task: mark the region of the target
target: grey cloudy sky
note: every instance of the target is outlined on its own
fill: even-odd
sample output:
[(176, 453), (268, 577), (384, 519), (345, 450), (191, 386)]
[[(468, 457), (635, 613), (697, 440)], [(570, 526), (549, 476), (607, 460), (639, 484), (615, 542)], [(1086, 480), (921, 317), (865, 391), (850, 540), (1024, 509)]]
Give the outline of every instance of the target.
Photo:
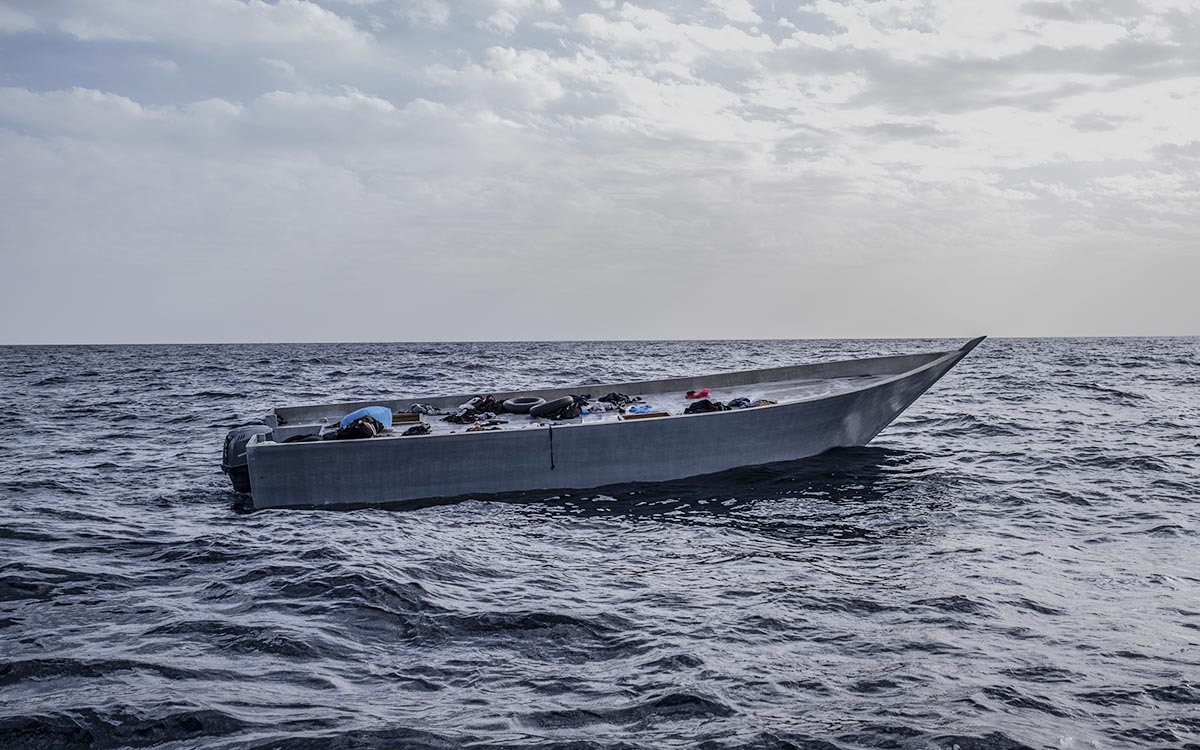
[(0, 0), (0, 342), (518, 339), (1156, 334), (1200, 334), (1200, 4), (1197, 0), (945, 1), (636, 0)]

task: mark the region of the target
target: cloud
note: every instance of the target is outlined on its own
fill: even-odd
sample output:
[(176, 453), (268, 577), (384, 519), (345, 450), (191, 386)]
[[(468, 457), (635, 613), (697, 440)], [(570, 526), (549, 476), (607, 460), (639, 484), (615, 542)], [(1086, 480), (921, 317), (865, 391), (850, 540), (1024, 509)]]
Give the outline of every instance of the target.
[(261, 63), (274, 72), (284, 76), (290, 77), (296, 75), (296, 69), (294, 65), (284, 60), (273, 58), (261, 58)]
[(868, 126), (864, 126), (861, 130), (866, 133), (896, 139), (919, 139), (943, 136), (945, 132), (934, 126), (922, 123), (898, 122), (881, 122)]
[(696, 23), (677, 22), (661, 11), (642, 8), (626, 1), (614, 17), (591, 13), (582, 14), (577, 18), (576, 29), (587, 38), (606, 43), (627, 54), (635, 53), (665, 56), (683, 65), (691, 65), (703, 57), (727, 53), (748, 54), (762, 53), (772, 49), (775, 45), (768, 37), (731, 26), (712, 27)]
[(62, 4), (40, 6), (37, 10), (45, 26), (53, 26), (79, 40), (87, 42), (108, 41), (165, 44), (218, 51), (241, 47), (274, 48), (302, 48), (340, 55), (362, 55), (369, 47), (373, 38), (348, 19), (307, 0), (280, 0), (270, 3), (259, 0), (110, 0), (106, 2), (86, 2), (70, 0)]
[(734, 23), (749, 24), (762, 23), (762, 18), (756, 13), (752, 4), (749, 0), (710, 0), (710, 4), (720, 12), (725, 18)]
[(1115, 131), (1121, 127), (1123, 123), (1129, 122), (1131, 118), (1123, 117), (1108, 116), (1097, 112), (1088, 112), (1074, 118), (1073, 125), (1077, 130), (1095, 132)]
[(501, 9), (493, 13), (481, 22), (481, 26), (501, 34), (512, 34), (516, 29), (520, 21), (520, 17), (511, 10)]
[(146, 60), (146, 65), (153, 70), (157, 71), (164, 74), (173, 75), (180, 72), (179, 66), (174, 60), (156, 57), (151, 57)]
[[(257, 0), (100, 0), (22, 6), (21, 47), (0, 49), (6, 75), (0, 93), (0, 249), (5, 267), (0, 316), (15, 317), (37, 287), (60, 282), (95, 308), (94, 323), (55, 318), (41, 329), (47, 337), (128, 331), (119, 338), (171, 338), (179, 330), (217, 338), (486, 338), (723, 335), (894, 335), (942, 332), (952, 325), (1006, 332), (1137, 331), (1122, 310), (1096, 306), (1097, 288), (1134, 295), (1146, 310), (1138, 320), (1167, 327), (1182, 308), (1155, 301), (1196, 272), (1200, 161), (1193, 125), (1200, 117), (1200, 11), (1184, 3), (1080, 2), (1052, 8), (1033, 3), (816, 2), (782, 16), (771, 4), (725, 3), (687, 7), (595, 2), (578, 14), (553, 2), (261, 2)], [(123, 276), (148, 289), (208, 288), (220, 299), (263, 298), (281, 286), (303, 301), (279, 317), (235, 314), (199, 293), (179, 292), (169, 322), (136, 315), (86, 281)], [(333, 294), (366, 289), (389, 313), (367, 322), (319, 303)], [(1087, 268), (1087, 288), (1063, 280), (1054, 303), (1025, 298), (1081, 265)], [(1051, 320), (1054, 331), (1003, 329), (1015, 299), (1031, 307), (1023, 321)], [(915, 303), (908, 290), (932, 286), (943, 290)], [(1121, 291), (1129, 278), (1142, 279), (1150, 291)], [(963, 313), (949, 324), (942, 310), (954, 302)], [(860, 310), (832, 321), (824, 309)]]
[(15, 130), (41, 136), (76, 135), (83, 137), (114, 135), (124, 136), (127, 130), (155, 117), (155, 113), (126, 97), (110, 93), (80, 88), (53, 92), (37, 93), (21, 88), (0, 88), (0, 122)]
[(565, 95), (564, 81), (586, 67), (577, 60), (559, 58), (539, 50), (520, 50), (504, 47), (491, 47), (484, 51), (480, 62), (469, 62), (457, 68), (441, 65), (431, 66), (427, 71), (428, 80), (459, 92), (470, 100), (487, 102), (494, 106), (507, 109), (540, 110)]
[(39, 25), (34, 17), (3, 4), (0, 4), (0, 33), (19, 33), (32, 31), (38, 29)]
[(448, 4), (439, 0), (411, 0), (400, 5), (398, 11), (402, 18), (414, 25), (438, 28), (446, 26), (450, 18), (451, 12)]

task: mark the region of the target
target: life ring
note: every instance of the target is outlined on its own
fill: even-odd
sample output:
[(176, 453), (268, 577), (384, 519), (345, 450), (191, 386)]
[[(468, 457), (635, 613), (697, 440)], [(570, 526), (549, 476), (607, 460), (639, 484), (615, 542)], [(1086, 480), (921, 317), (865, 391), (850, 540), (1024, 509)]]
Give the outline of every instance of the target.
[(575, 403), (574, 397), (568, 395), (546, 402), (537, 405), (529, 409), (529, 413), (531, 417), (540, 417), (554, 413)]
[(546, 403), (544, 398), (537, 397), (516, 397), (504, 401), (503, 406), (506, 412), (518, 414), (530, 413), (531, 409), (536, 408)]

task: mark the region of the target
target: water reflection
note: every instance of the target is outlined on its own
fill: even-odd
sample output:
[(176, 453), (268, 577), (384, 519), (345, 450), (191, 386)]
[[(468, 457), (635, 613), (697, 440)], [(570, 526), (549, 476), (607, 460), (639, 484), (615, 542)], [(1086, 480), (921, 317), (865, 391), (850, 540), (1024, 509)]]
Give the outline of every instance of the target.
[[(928, 512), (946, 507), (939, 500), (948, 481), (944, 467), (935, 469), (923, 453), (869, 446), (834, 450), (817, 457), (737, 469), (689, 479), (654, 483), (631, 483), (584, 490), (544, 490), (494, 495), (475, 495), (414, 501), (374, 507), (381, 511), (405, 513), (475, 502), (499, 505), (549, 518), (601, 518), (727, 528), (786, 542), (836, 544), (874, 543), (923, 528)], [(334, 514), (348, 509), (330, 509)]]

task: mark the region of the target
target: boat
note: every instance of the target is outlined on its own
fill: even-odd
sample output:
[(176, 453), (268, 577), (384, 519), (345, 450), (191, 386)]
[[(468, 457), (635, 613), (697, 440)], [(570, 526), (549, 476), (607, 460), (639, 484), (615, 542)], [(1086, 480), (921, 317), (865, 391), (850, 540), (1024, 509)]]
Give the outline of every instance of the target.
[[(239, 427), (226, 436), (222, 467), (252, 508), (323, 508), (407, 504), (438, 499), (677, 480), (749, 466), (805, 459), (836, 448), (865, 445), (985, 339), (981, 336), (953, 350), (827, 362), (635, 382), (581, 385), (492, 394), (496, 403), (517, 399), (513, 409), (544, 401), (576, 401), (585, 412), (567, 419), (551, 419), (538, 412), (483, 414), (478, 421), (465, 423), (481, 401), (477, 393), (274, 408), (259, 424)], [(629, 399), (622, 408), (589, 397), (612, 393)], [(362, 436), (347, 436), (346, 418), (357, 417), (351, 426), (375, 425)], [(699, 395), (713, 411), (695, 413)], [(744, 408), (725, 408), (726, 400)], [(445, 417), (466, 414), (456, 422)]]

